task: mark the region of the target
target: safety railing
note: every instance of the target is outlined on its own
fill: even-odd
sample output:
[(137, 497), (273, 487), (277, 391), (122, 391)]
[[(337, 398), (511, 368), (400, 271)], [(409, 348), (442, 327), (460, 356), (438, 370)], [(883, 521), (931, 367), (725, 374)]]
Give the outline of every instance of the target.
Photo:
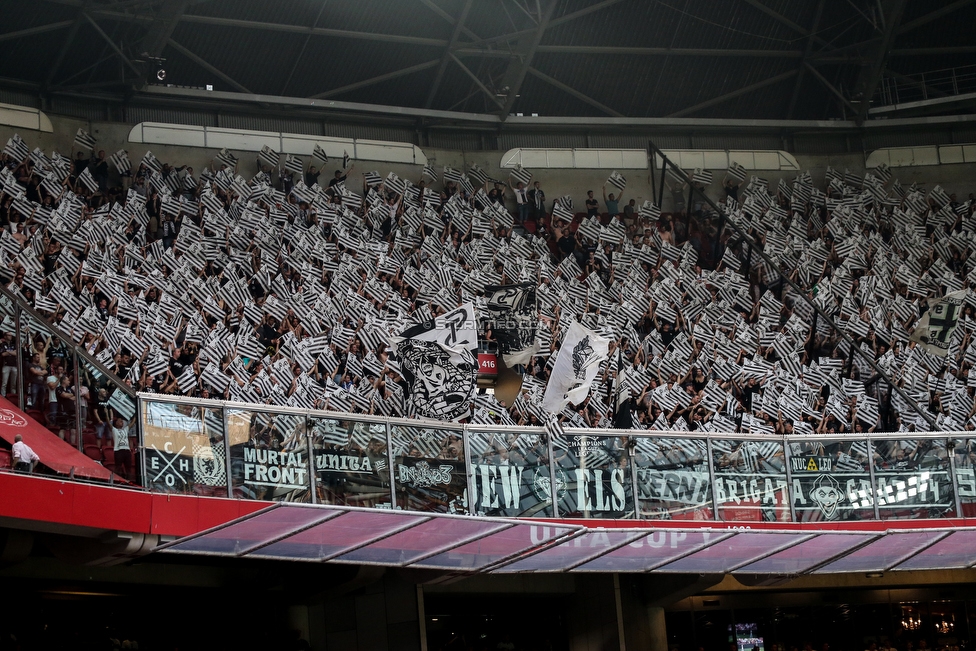
[[(136, 418), (136, 392), (82, 344), (87, 339), (97, 341), (81, 327), (69, 334), (35, 310), (22, 296), (0, 284), (0, 352), (2, 356), (2, 375), (0, 379), (0, 395), (11, 396), (19, 407), (83, 453), (90, 435), (96, 441), (108, 440), (112, 437), (111, 424), (102, 422), (97, 412), (97, 405), (105, 404), (124, 419), (123, 427), (136, 439), (139, 422)], [(107, 480), (113, 482), (118, 478), (106, 473)]]
[(914, 434), (794, 436), (574, 429), (550, 437), (543, 428), (452, 424), (146, 394), (138, 394), (138, 413), (142, 424), (141, 463), (146, 487), (161, 492), (503, 517), (700, 520), (748, 523), (976, 517), (976, 435), (967, 432)]

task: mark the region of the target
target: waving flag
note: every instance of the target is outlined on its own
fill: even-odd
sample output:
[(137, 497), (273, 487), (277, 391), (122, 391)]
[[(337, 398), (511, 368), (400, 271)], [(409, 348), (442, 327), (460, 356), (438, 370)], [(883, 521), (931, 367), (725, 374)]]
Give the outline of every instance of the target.
[(603, 361), (607, 359), (610, 340), (584, 327), (574, 321), (564, 340), (557, 355), (543, 401), (543, 408), (552, 413), (557, 413), (570, 403), (577, 404), (585, 399)]
[(953, 334), (958, 323), (968, 291), (966, 289), (950, 293), (940, 299), (931, 299), (929, 303), (929, 309), (919, 320), (917, 325), (910, 338), (925, 350), (934, 355), (945, 357), (948, 353)]
[(526, 364), (538, 350), (535, 344), (538, 321), (538, 311), (536, 299), (536, 285), (532, 283), (523, 283), (516, 285), (496, 285), (486, 286), (484, 290), (487, 301), (487, 308), (493, 320), (493, 329), (505, 364), (510, 368), (520, 364)]
[(477, 388), (477, 329), (473, 304), (467, 303), (441, 316), (408, 329), (393, 341), (407, 387), (404, 397), (409, 416), (449, 421), (456, 421), (468, 416)]

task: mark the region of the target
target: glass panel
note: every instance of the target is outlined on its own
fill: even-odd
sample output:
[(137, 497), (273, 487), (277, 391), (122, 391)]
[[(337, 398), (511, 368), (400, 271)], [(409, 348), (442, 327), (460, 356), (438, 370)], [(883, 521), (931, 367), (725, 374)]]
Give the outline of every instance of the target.
[(816, 439), (790, 442), (792, 485), (791, 490), (797, 521), (804, 522), (854, 520), (874, 520), (874, 512), (871, 500), (871, 488), (867, 440), (844, 440)]
[(738, 569), (737, 573), (777, 574), (788, 575), (803, 572), (873, 538), (874, 534), (821, 534), (816, 537)]
[(637, 474), (639, 517), (647, 519), (704, 520), (713, 520), (712, 495), (707, 460), (706, 444), (704, 439), (682, 439), (635, 437), (636, 444), (634, 461)]
[(728, 572), (752, 560), (804, 539), (808, 534), (744, 533), (740, 533), (729, 539), (717, 543), (683, 558), (655, 570), (661, 572), (720, 573)]
[(412, 511), (467, 514), (467, 482), (462, 431), (419, 427), (391, 426), (391, 439), (394, 458), (397, 508)]
[(372, 540), (377, 540), (402, 529), (422, 522), (427, 516), (408, 516), (401, 514), (392, 517), (390, 513), (365, 512), (351, 511), (344, 513), (341, 517), (313, 527), (256, 551), (252, 556), (314, 560), (322, 560)]
[(976, 471), (976, 439), (955, 439), (953, 452), (955, 456), (955, 473), (962, 510), (961, 517), (976, 517)]
[(927, 546), (945, 534), (945, 532), (933, 531), (924, 531), (920, 532), (909, 532), (891, 533), (815, 571), (816, 574), (825, 573), (858, 572), (883, 571)]
[(387, 445), (386, 424), (368, 423), (328, 418), (308, 418), (309, 428), (312, 440), (316, 493), (317, 503), (379, 508), (391, 508), (390, 478)]
[[(83, 441), (76, 435), (74, 381), (74, 361), (69, 342), (64, 342), (50, 331), (45, 325), (25, 314), (21, 320), (21, 337), (25, 347), (24, 364), (31, 378), (25, 405), (30, 415), (73, 446), (86, 445), (95, 447), (88, 455), (98, 461), (103, 461), (95, 452), (106, 448), (111, 440), (111, 421), (104, 427), (98, 428), (98, 432), (89, 432), (95, 436), (85, 436)], [(133, 415), (128, 413), (123, 416), (127, 422)]]
[(548, 448), (541, 434), (532, 433), (476, 431), (467, 430), (475, 490), (473, 508), (478, 515), (505, 517), (527, 516), (532, 517), (552, 517), (550, 482), (551, 477), (548, 461)]
[(788, 502), (783, 446), (781, 441), (765, 440), (743, 440), (713, 439), (712, 446), (719, 519), (730, 521), (790, 521), (791, 517)]
[(955, 501), (950, 473), (950, 464), (945, 439), (906, 439), (902, 440), (874, 440), (876, 496), (881, 519), (916, 518), (934, 518), (953, 517), (955, 513)]
[(508, 523), (458, 518), (436, 518), (334, 559), (340, 562), (363, 563), (406, 564), (441, 549), (446, 550), (480, 536), (485, 536), (510, 526)]
[(707, 531), (674, 531), (658, 530), (578, 567), (573, 571), (614, 572), (639, 572), (646, 571), (693, 550), (702, 548), (728, 537), (732, 534)]
[(414, 567), (423, 567), (472, 571), (477, 570), (527, 551), (570, 533), (572, 529), (542, 525), (517, 525), (499, 532), (476, 540), (416, 563)]
[(976, 531), (957, 531), (920, 552), (894, 568), (896, 570), (919, 570), (965, 568), (976, 563)]
[(599, 436), (567, 434), (563, 437), (555, 436), (553, 440), (558, 502), (559, 517), (598, 518), (634, 518), (632, 482), (628, 471), (629, 465), (628, 446), (629, 436), (603, 437)]
[[(18, 379), (16, 327), (16, 309), (13, 303), (6, 296), (0, 295), (0, 359), (0, 366), (2, 366), (2, 386), (0, 386), (0, 395), (19, 407), (18, 394), (23, 390), (22, 386), (23, 378)], [(26, 359), (23, 365), (27, 365)], [(23, 341), (27, 341), (26, 337)]]
[(222, 410), (186, 405), (144, 401), (142, 418), (147, 477), (145, 484), (154, 491), (161, 492), (227, 497), (226, 457)]
[(343, 512), (309, 508), (275, 508), (265, 513), (258, 514), (245, 520), (178, 544), (171, 548), (177, 551), (226, 554), (238, 554), (257, 545), (323, 520), (338, 517)]
[(296, 415), (270, 414), (265, 412), (227, 408), (227, 437), (230, 447), (231, 473), (234, 497), (250, 499), (295, 502), (311, 502), (305, 417)]
[(630, 531), (609, 531), (602, 530), (590, 532), (498, 569), (494, 573), (511, 573), (527, 571), (537, 572), (565, 570), (586, 560), (596, 557), (624, 544), (632, 542), (647, 535), (645, 531), (638, 532)]

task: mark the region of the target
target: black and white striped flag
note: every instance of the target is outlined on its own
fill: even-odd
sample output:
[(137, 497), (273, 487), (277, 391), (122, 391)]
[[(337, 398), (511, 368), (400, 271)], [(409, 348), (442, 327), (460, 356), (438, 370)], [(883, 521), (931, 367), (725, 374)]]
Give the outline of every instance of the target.
[(224, 148), (215, 156), (215, 160), (222, 165), (233, 171), (236, 167), (238, 162), (236, 157), (225, 148)]
[(468, 176), (476, 182), (476, 184), (482, 186), (489, 181), (490, 177), (480, 166), (475, 165), (468, 169)]
[(940, 185), (936, 185), (929, 193), (929, 197), (940, 207), (947, 205), (951, 202), (950, 197)]
[(30, 155), (30, 151), (29, 147), (17, 133), (8, 140), (3, 152), (19, 163), (25, 159)]
[(561, 220), (567, 222), (572, 222), (575, 214), (565, 207), (561, 202), (556, 202), (553, 207), (552, 218), (555, 220)]
[(329, 160), (327, 155), (324, 149), (319, 145), (315, 143), (313, 150), (312, 156), (313, 162), (318, 161), (320, 165), (325, 163)]
[(284, 168), (293, 173), (299, 175), (303, 174), (304, 170), (304, 163), (300, 157), (287, 154), (285, 159)]
[(74, 143), (75, 144), (84, 149), (93, 150), (96, 144), (96, 139), (83, 129), (79, 128), (75, 136)]
[(344, 150), (343, 160), (343, 164), (342, 165), (343, 169), (346, 169), (351, 159), (347, 151)]
[(97, 192), (99, 188), (97, 181), (93, 177), (89, 169), (85, 168), (78, 178), (79, 183), (80, 182), (93, 194)]
[(431, 163), (427, 162), (424, 166), (422, 175), (428, 178), (432, 181), (437, 181), (437, 176), (436, 171)]
[(746, 168), (733, 160), (727, 171), (726, 176), (735, 179), (740, 183), (744, 182), (748, 175)]
[(527, 187), (530, 183), (533, 175), (530, 171), (524, 168), (521, 165), (517, 165), (510, 173), (515, 180), (522, 183)]
[(443, 167), (443, 181), (446, 185), (447, 182), (459, 183), (463, 175), (460, 171), (453, 168), (447, 167)]
[(615, 187), (620, 191), (624, 190), (626, 186), (626, 180), (618, 171), (613, 171), (609, 177), (607, 182)]
[(660, 207), (648, 200), (643, 203), (639, 210), (639, 216), (643, 219), (649, 221), (656, 221), (660, 218), (661, 212)]
[(874, 171), (876, 176), (885, 184), (891, 179), (892, 175), (889, 167), (886, 163), (882, 163), (876, 167)]
[(383, 179), (378, 172), (373, 171), (371, 172), (364, 172), (364, 181), (367, 187), (374, 188), (378, 186), (383, 183)]
[(116, 169), (120, 175), (124, 176), (131, 173), (131, 165), (125, 150), (119, 150), (110, 157), (110, 161)]
[(147, 151), (142, 160), (142, 164), (146, 166), (149, 169), (155, 172), (161, 172), (162, 166), (156, 158), (151, 151)]
[(711, 184), (713, 180), (713, 173), (708, 170), (704, 170), (700, 168), (696, 168), (692, 175), (692, 181), (697, 184), (704, 186), (707, 186)]
[(272, 168), (277, 167), (280, 159), (280, 155), (267, 145), (264, 145), (258, 154), (258, 158), (260, 162)]

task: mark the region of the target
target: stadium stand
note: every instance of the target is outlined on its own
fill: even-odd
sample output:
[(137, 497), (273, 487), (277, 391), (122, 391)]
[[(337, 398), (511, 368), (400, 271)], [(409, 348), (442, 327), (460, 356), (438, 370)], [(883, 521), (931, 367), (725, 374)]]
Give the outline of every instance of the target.
[[(688, 213), (665, 214), (651, 202), (621, 208), (626, 182), (615, 172), (603, 187), (603, 209), (592, 194), (578, 215), (569, 196), (549, 202), (529, 170), (515, 169), (506, 185), (477, 168), (467, 171), (426, 167), (418, 181), (347, 167), (325, 183), (310, 162), (261, 151), (252, 179), (233, 155), (222, 151), (202, 173), (158, 161), (150, 152), (134, 167), (125, 154), (68, 157), (40, 152), (15, 135), (3, 151), (0, 251), (4, 284), (138, 391), (395, 416), (405, 415), (403, 374), (390, 342), (407, 327), (428, 321), (468, 301), (484, 309), (486, 285), (535, 284), (539, 309), (535, 356), (524, 366), (522, 394), (508, 407), (482, 393), (463, 420), (475, 423), (540, 424), (547, 418), (541, 402), (560, 344), (575, 321), (612, 341), (588, 396), (559, 414), (563, 427), (612, 427), (621, 384), (632, 397), (624, 406), (634, 428), (679, 431), (813, 433), (928, 430), (929, 426), (780, 275), (787, 274), (943, 429), (976, 429), (973, 272), (974, 204), (936, 188), (903, 187), (884, 166), (862, 176), (828, 169), (823, 190), (805, 173), (774, 187), (735, 164), (722, 181), (724, 216), (696, 203)], [(17, 369), (10, 318), (5, 323), (3, 394), (25, 391), (26, 406), (55, 428), (74, 418), (74, 377), (62, 341), (39, 335), (25, 342), (24, 368)], [(911, 340), (932, 300), (967, 289), (942, 332), (945, 357)], [(85, 452), (94, 458), (114, 416), (104, 391), (93, 383), (84, 390)], [(710, 173), (698, 170), (686, 176), (702, 189), (712, 183)], [(125, 187), (109, 187), (109, 163), (123, 177)], [(668, 178), (674, 192), (683, 192), (681, 173)], [(491, 322), (485, 321), (479, 334), (491, 341)], [(92, 147), (80, 132), (76, 144)]]

